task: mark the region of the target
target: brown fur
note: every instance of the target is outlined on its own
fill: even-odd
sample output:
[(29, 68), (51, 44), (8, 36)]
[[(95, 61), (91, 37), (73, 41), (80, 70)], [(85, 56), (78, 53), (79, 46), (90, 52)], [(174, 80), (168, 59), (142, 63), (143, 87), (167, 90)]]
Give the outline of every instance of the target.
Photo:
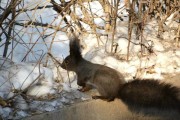
[(103, 65), (97, 64), (92, 63), (82, 58), (81, 54), (80, 49), (79, 41), (77, 37), (75, 37), (71, 39), (70, 44), (70, 56), (66, 57), (61, 66), (63, 68), (67, 70), (74, 71), (77, 75), (77, 84), (84, 87), (89, 86), (94, 86), (99, 92), (101, 96), (95, 96), (92, 98), (96, 98), (105, 99), (109, 101), (114, 100), (114, 98), (119, 98), (123, 100), (127, 105), (131, 106), (146, 107), (150, 108), (171, 109), (180, 109), (180, 100), (178, 94), (179, 96), (179, 88), (173, 86), (169, 84), (161, 83), (157, 81), (151, 80), (135, 80), (131, 82), (127, 83), (126, 83), (122, 74), (115, 70), (109, 67)]

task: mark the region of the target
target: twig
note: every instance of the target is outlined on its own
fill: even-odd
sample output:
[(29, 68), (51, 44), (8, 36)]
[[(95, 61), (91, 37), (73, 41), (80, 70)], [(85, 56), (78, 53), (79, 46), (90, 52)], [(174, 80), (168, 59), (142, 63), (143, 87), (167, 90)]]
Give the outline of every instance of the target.
[(55, 63), (56, 61), (61, 67), (61, 63), (50, 53), (47, 53), (54, 61), (55, 59)]
[(114, 40), (115, 35), (116, 31), (116, 24), (117, 18), (118, 14), (117, 16), (118, 10), (118, 8), (120, 0), (114, 1), (115, 3), (114, 2), (115, 5), (115, 9), (113, 13), (113, 17), (114, 17), (112, 25), (113, 25), (112, 38), (111, 48), (111, 52), (112, 54)]
[(45, 6), (40, 6), (36, 8), (28, 9), (21, 9), (15, 11), (17, 12), (24, 12), (31, 11), (39, 9), (49, 8), (53, 8), (53, 6), (52, 5), (49, 5)]

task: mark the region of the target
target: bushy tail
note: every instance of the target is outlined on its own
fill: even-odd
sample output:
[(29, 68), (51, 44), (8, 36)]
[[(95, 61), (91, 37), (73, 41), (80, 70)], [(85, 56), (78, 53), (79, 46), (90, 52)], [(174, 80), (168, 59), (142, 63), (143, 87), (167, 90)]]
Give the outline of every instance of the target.
[(154, 80), (135, 80), (128, 83), (124, 84), (124, 86), (120, 89), (119, 94), (120, 99), (124, 102), (129, 106), (145, 107), (145, 108), (149, 107), (150, 108), (157, 108), (162, 110), (163, 109), (178, 109), (176, 110), (180, 111), (180, 88), (178, 88), (169, 84), (163, 83), (158, 82), (160, 81)]

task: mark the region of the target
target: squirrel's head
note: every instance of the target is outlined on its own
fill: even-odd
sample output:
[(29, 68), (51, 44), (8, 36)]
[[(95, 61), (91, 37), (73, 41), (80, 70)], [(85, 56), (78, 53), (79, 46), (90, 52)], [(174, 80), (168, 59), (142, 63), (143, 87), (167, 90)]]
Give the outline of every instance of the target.
[(75, 71), (77, 67), (75, 66), (77, 66), (76, 63), (75, 59), (71, 56), (70, 55), (66, 57), (62, 63), (61, 66), (63, 69), (71, 71)]
[(70, 41), (69, 45), (70, 51), (70, 55), (66, 57), (61, 65), (62, 68), (70, 71), (76, 71), (78, 65), (81, 61), (83, 59), (81, 55), (80, 45), (79, 41), (80, 43), (80, 41), (76, 35), (72, 34), (70, 37)]

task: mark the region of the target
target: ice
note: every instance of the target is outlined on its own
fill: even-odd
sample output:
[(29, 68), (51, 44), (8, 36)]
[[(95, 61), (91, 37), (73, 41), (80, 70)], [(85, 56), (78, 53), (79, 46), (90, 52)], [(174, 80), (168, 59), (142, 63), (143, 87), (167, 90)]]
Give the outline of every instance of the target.
[(10, 115), (12, 112), (12, 108), (8, 107), (2, 108), (0, 105), (0, 112), (1, 116), (5, 118), (9, 116), (10, 116)]
[(51, 105), (55, 107), (56, 106), (60, 104), (56, 101), (54, 101), (50, 103)]
[(22, 111), (18, 111), (17, 114), (17, 119), (19, 117), (20, 118), (29, 116), (30, 115), (26, 112), (21, 110)]
[(48, 112), (51, 111), (52, 111), (56, 109), (52, 106), (45, 106), (45, 109), (44, 110)]
[(26, 101), (23, 97), (19, 95), (20, 96), (16, 96), (14, 100), (15, 100), (14, 103), (16, 109), (27, 110), (29, 109), (28, 103)]

